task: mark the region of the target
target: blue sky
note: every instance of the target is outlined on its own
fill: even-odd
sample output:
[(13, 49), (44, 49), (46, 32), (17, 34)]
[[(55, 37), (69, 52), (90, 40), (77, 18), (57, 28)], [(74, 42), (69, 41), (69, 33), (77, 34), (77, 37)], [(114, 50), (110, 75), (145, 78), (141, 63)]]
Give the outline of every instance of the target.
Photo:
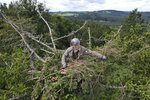
[[(46, 8), (50, 9), (50, 11), (89, 11), (106, 10), (117, 10), (126, 11), (130, 11), (136, 8), (138, 8), (139, 11), (150, 11), (150, 0), (38, 0), (36, 1), (41, 2), (45, 4)], [(15, 0), (0, 0), (1, 3), (9, 3), (11, 1), (17, 1)]]

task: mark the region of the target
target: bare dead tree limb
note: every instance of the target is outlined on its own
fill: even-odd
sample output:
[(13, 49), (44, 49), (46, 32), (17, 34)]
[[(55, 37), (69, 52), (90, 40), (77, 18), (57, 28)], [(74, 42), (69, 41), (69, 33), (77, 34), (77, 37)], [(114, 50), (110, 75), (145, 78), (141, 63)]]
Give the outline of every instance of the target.
[(55, 51), (53, 48), (47, 45), (43, 42), (39, 40), (37, 40), (35, 36), (33, 36), (30, 32), (24, 31), (22, 31), (26, 34), (27, 34), (28, 37), (37, 42), (46, 47), (52, 51)]
[(83, 25), (78, 29), (75, 31), (73, 31), (67, 35), (65, 35), (61, 37), (54, 39), (54, 41), (58, 41), (59, 40), (73, 35), (79, 31), (83, 28), (84, 28), (87, 22), (86, 20)]
[(41, 50), (47, 53), (55, 55), (55, 53), (47, 51), (48, 50), (42, 49)]
[(140, 49), (140, 50), (135, 52), (131, 54), (131, 56), (135, 55), (146, 49), (150, 48), (150, 46), (145, 46), (145, 47)]
[(117, 32), (118, 33), (114, 35), (114, 39), (118, 36), (123, 26), (124, 25), (121, 25), (118, 30)]
[(20, 35), (23, 41), (26, 46), (31, 52), (32, 53), (34, 54), (36, 58), (37, 58), (41, 61), (45, 63), (46, 61), (37, 54), (30, 46), (26, 41), (24, 36), (25, 35), (21, 33), (18, 28), (20, 28), (14, 24), (13, 23), (13, 22), (8, 19), (7, 18), (2, 12), (1, 14), (2, 16), (8, 24), (10, 24), (15, 31)]
[(121, 25), (118, 30), (116, 34), (107, 42), (106, 43), (104, 46), (104, 50), (103, 48), (104, 51), (104, 54), (106, 54), (106, 53), (112, 45), (114, 41), (119, 34), (121, 30), (123, 25)]
[(119, 34), (121, 30), (123, 25), (121, 25), (118, 30), (116, 34), (114, 35), (112, 39), (107, 42), (108, 43), (113, 42), (113, 41)]
[(128, 87), (126, 86), (110, 86), (102, 84), (99, 85), (106, 88), (115, 89), (124, 89)]
[(51, 27), (50, 26), (46, 20), (44, 18), (40, 12), (38, 6), (37, 7), (37, 11), (40, 17), (45, 23), (47, 26), (49, 30), (49, 34), (51, 39), (54, 50), (56, 51), (56, 46), (53, 38), (52, 31)]
[(91, 48), (91, 38), (90, 27), (88, 27), (88, 31), (89, 39), (89, 43), (88, 43), (90, 50)]

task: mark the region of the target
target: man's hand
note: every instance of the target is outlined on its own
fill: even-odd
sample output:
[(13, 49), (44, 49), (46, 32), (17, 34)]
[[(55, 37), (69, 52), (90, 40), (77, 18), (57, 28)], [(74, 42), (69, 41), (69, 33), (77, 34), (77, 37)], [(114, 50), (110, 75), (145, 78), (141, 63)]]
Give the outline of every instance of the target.
[(105, 60), (108, 58), (106, 56), (101, 56), (103, 57), (100, 59)]
[(66, 64), (64, 64), (63, 63), (62, 68), (66, 68)]
[(61, 74), (66, 74), (66, 71), (68, 71), (64, 68), (61, 69)]
[(62, 65), (61, 70), (61, 74), (66, 74), (66, 66), (67, 68), (66, 63), (65, 63), (63, 64)]

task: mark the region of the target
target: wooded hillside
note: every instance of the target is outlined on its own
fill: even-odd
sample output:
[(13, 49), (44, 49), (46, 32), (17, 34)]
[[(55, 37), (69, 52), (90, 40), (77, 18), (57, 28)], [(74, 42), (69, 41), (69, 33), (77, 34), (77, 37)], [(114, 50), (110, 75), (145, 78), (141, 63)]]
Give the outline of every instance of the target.
[[(111, 25), (118, 25), (122, 24), (125, 19), (126, 18), (128, 17), (130, 12), (129, 11), (125, 11), (109, 10), (101, 10), (99, 11), (90, 11), (74, 12), (51, 12), (49, 13), (61, 16), (64, 16), (66, 18), (78, 20), (88, 20), (97, 21), (95, 22)], [(145, 22), (149, 22), (150, 20), (150, 12), (141, 12), (142, 16), (145, 20)]]

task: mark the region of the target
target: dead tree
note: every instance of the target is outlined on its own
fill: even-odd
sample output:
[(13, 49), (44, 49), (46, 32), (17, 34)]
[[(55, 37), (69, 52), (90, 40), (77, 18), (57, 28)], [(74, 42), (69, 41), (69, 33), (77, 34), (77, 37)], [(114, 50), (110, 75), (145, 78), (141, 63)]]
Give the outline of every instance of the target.
[(45, 23), (47, 26), (49, 30), (49, 34), (51, 39), (54, 50), (56, 51), (56, 46), (53, 38), (52, 31), (51, 27), (50, 26), (46, 20), (44, 18), (40, 12), (38, 6), (37, 7), (37, 11), (40, 17)]
[(23, 26), (19, 26), (14, 22), (8, 18), (7, 17), (6, 15), (1, 12), (0, 13), (5, 22), (9, 24), (20, 36), (23, 41), (23, 42), (27, 48), (28, 48), (31, 53), (30, 56), (33, 54), (34, 54), (36, 58), (44, 63), (46, 63), (48, 60), (48, 58), (44, 59), (38, 55), (35, 51), (29, 44), (26, 39), (26, 36), (34, 41), (39, 44), (47, 48), (49, 50), (46, 50), (42, 48), (41, 50), (45, 52), (46, 53), (50, 54), (55, 55), (56, 52), (61, 52), (64, 50), (60, 50), (56, 49), (56, 47), (54, 41), (60, 40), (61, 39), (66, 38), (72, 35), (73, 35), (79, 31), (85, 26), (86, 22), (79, 28), (77, 30), (73, 31), (67, 35), (54, 39), (51, 32), (52, 32), (50, 27), (48, 23), (42, 16), (40, 12), (38, 10), (38, 12), (40, 16), (48, 27), (49, 29), (49, 33), (52, 41), (53, 47), (51, 47), (44, 42), (39, 39), (31, 33), (27, 31), (24, 31), (22, 27)]

